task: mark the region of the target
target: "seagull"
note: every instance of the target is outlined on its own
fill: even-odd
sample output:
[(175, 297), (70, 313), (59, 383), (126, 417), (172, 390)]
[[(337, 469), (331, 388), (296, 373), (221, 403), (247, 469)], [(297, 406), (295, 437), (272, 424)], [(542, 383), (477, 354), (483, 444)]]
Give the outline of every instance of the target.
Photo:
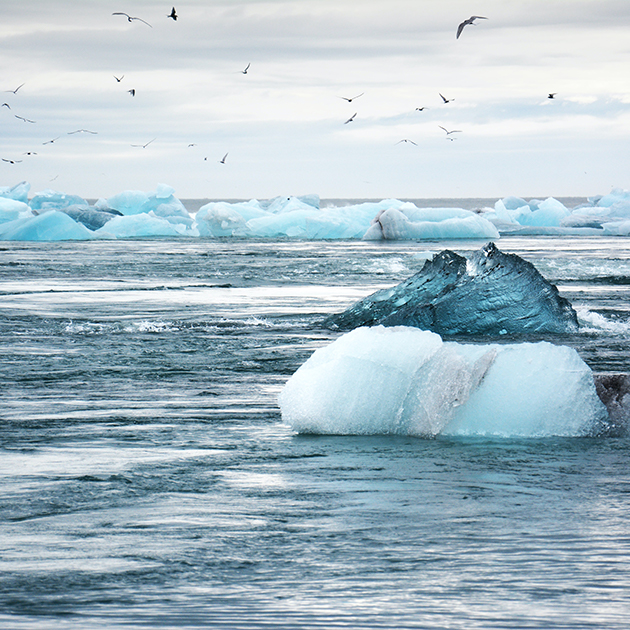
[(450, 102), (455, 100), (453, 99), (446, 99), (440, 92), (439, 95), (443, 100), (445, 104)]
[(156, 138), (155, 138), (143, 145), (133, 144), (131, 145), (132, 147), (145, 148), (150, 144), (156, 140)]
[(477, 19), (488, 19), (488, 18), (481, 16), (472, 16), (460, 24), (459, 25), (457, 30), (456, 39), (458, 39), (459, 38), (465, 26), (470, 25), (474, 25), (474, 21)]
[(195, 143), (192, 143), (188, 144), (189, 149), (191, 147), (197, 146), (197, 144)]
[(144, 23), (148, 26), (152, 28), (152, 27), (149, 23), (142, 19), (141, 18), (129, 16), (127, 13), (121, 12), (115, 12), (111, 14), (114, 15), (122, 15), (126, 17), (127, 17), (128, 21), (131, 22), (135, 20), (140, 21)]
[(135, 97), (135, 93), (136, 93), (135, 89), (131, 89), (127, 91), (132, 95), (130, 96)]
[(250, 69), (251, 63), (248, 63), (248, 64), (245, 69), (241, 71), (243, 74), (247, 74), (249, 67)]
[(55, 143), (54, 142), (57, 140), (62, 136), (58, 136), (60, 137), (57, 137), (48, 141), (42, 143), (43, 145)]
[(414, 145), (415, 146), (417, 146), (417, 143), (416, 143), (411, 140), (407, 139), (403, 139), (398, 142), (395, 144), (404, 143), (410, 143)]
[(99, 133), (85, 129), (79, 129), (72, 132), (67, 132), (69, 136), (70, 135), (71, 135), (79, 133), (87, 133), (96, 135)]
[(450, 131), (440, 125), (437, 126), (442, 129), (446, 132), (447, 136), (451, 135), (450, 134), (462, 132), (461, 130), (452, 130)]
[(554, 99), (556, 94), (558, 93), (549, 93), (548, 95), (548, 99)]
[(426, 107), (418, 107), (417, 106), (416, 111), (424, 111), (424, 110), (429, 108)]
[(228, 155), (228, 153), (226, 153), (220, 161), (219, 159), (219, 163), (225, 164), (226, 163), (226, 159)]
[(124, 75), (123, 75), (119, 78), (115, 75), (113, 75), (116, 80), (116, 81), (120, 83), (124, 77)]
[(347, 124), (353, 121), (357, 114), (356, 111), (349, 119), (344, 122), (344, 124)]
[(177, 21), (178, 17), (176, 13), (175, 7), (173, 7), (171, 12), (168, 16), (167, 14), (167, 18), (171, 18), (175, 21)]
[(23, 155), (29, 155), (27, 156), (34, 155), (39, 155), (35, 152), (32, 152), (31, 151), (23, 153)]
[(36, 123), (36, 121), (31, 120), (18, 115), (13, 115), (17, 118), (25, 122), (30, 123)]
[(15, 94), (16, 94), (25, 83), (23, 83), (14, 90), (8, 90), (4, 92), (9, 92)]
[(14, 164), (22, 162), (22, 160), (13, 160), (2, 158), (2, 161), (5, 162), (12, 164)]
[(344, 97), (343, 96), (339, 97), (346, 101), (350, 103), (354, 100), (358, 98), (363, 95), (365, 94), (363, 93), (362, 93), (358, 95), (350, 98)]

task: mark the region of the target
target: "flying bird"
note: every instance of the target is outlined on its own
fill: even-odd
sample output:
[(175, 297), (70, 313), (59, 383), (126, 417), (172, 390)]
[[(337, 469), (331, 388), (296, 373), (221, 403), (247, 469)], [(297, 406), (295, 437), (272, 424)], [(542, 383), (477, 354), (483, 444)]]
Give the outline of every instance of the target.
[(135, 97), (135, 93), (136, 93), (135, 89), (131, 89), (127, 91), (129, 92), (127, 93), (130, 93), (132, 97)]
[(144, 145), (134, 144), (131, 145), (132, 147), (145, 148), (150, 144), (156, 140), (156, 138), (153, 139), (145, 144)]
[(344, 122), (344, 124), (347, 124), (353, 121), (357, 114), (356, 111), (349, 119)]
[(57, 140), (62, 136), (58, 136), (60, 137), (57, 137), (48, 141), (42, 143), (43, 145), (55, 143), (54, 142)]
[(554, 99), (556, 94), (558, 93), (549, 93), (547, 98), (550, 99)]
[(429, 108), (426, 107), (418, 107), (417, 106), (416, 111), (424, 111), (424, 110)]
[(25, 83), (24, 83), (20, 85), (14, 90), (8, 90), (4, 92), (9, 92), (15, 94), (16, 94)]
[(97, 135), (98, 132), (93, 131), (85, 129), (79, 129), (72, 132), (67, 132), (68, 135), (71, 135), (79, 133), (87, 133)]
[(11, 108), (9, 104), (5, 102), (6, 103), (3, 103), (1, 107), (6, 107), (10, 110)]
[(23, 153), (23, 155), (29, 155), (27, 156), (34, 155), (39, 155), (35, 152), (32, 152), (31, 151)]
[(440, 125), (438, 125), (438, 127), (445, 131), (448, 137), (451, 134), (455, 133), (459, 133), (463, 131), (459, 130), (448, 130), (444, 127)]
[(474, 21), (477, 19), (488, 19), (488, 18), (481, 16), (471, 16), (471, 17), (459, 24), (457, 31), (456, 38), (457, 39), (459, 38), (465, 26), (470, 25), (474, 25)]
[(17, 118), (25, 122), (34, 124), (36, 121), (31, 120), (18, 115), (13, 115)]
[(13, 160), (2, 158), (2, 161), (7, 163), (14, 164), (22, 162), (22, 160)]
[(177, 21), (178, 17), (176, 13), (175, 7), (173, 7), (171, 12), (168, 16), (167, 14), (167, 18), (171, 18), (175, 21)]
[(439, 95), (443, 100), (444, 103), (446, 104), (450, 102), (456, 100), (454, 99), (446, 99), (440, 92)]
[(342, 96), (338, 98), (340, 98), (350, 103), (354, 100), (358, 98), (363, 95), (365, 94), (363, 93), (362, 93), (358, 95), (350, 98), (344, 97)]
[(123, 12), (115, 12), (111, 14), (114, 15), (122, 15), (126, 17), (127, 17), (129, 23), (135, 20), (142, 22), (148, 26), (152, 28), (152, 27), (149, 23), (142, 19), (137, 17), (133, 17)]
[(123, 75), (119, 78), (115, 75), (113, 75), (117, 82), (120, 83), (124, 77), (124, 75)]
[(417, 143), (409, 139), (403, 139), (398, 142), (395, 144), (404, 143), (410, 143), (416, 146), (417, 146)]
[(245, 69), (241, 71), (243, 74), (247, 74), (249, 67), (250, 69), (251, 63), (248, 63), (248, 64)]
[(220, 161), (219, 159), (219, 163), (225, 164), (226, 163), (226, 159), (228, 155), (228, 153), (226, 153)]

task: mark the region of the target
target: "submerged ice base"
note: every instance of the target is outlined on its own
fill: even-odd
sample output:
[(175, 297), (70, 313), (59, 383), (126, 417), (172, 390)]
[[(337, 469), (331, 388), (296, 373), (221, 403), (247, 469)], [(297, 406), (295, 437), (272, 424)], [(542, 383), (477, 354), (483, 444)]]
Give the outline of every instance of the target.
[(357, 435), (384, 434), (430, 437), (438, 435), (524, 437), (567, 436), (587, 436), (601, 433), (609, 423), (608, 412), (598, 396), (591, 370), (573, 349), (544, 342), (503, 345), (471, 345), (444, 342), (438, 334), (413, 328), (376, 326), (360, 328), (344, 335), (328, 346), (317, 350), (289, 379), (279, 397), (283, 421), (300, 433)]

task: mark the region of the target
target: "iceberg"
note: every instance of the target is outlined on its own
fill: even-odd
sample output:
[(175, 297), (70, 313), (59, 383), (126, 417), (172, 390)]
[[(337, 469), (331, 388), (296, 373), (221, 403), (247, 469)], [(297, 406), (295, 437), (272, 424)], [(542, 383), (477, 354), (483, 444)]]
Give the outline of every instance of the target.
[(578, 330), (577, 315), (568, 300), (560, 296), (557, 288), (546, 280), (532, 264), (513, 254), (504, 254), (491, 242), (466, 259), (447, 249), (427, 261), (418, 273), (394, 287), (378, 291), (360, 301), (342, 313), (330, 316), (323, 322), (326, 327), (349, 329), (378, 324), (389, 326), (405, 325), (433, 331), (442, 335), (475, 334), (572, 333)]
[(75, 221), (69, 216), (63, 212), (54, 210), (46, 212), (40, 215), (21, 217), (12, 221), (0, 224), (0, 240), (33, 241), (88, 240), (94, 238), (94, 233), (83, 225)]
[(545, 342), (502, 345), (467, 345), (444, 341), (438, 334), (413, 328), (376, 326), (359, 328), (340, 337), (328, 346), (318, 349), (288, 380), (278, 398), (283, 421), (298, 433), (356, 435), (386, 434), (424, 437), (447, 436), (491, 436), (504, 437), (587, 436), (601, 434), (609, 424), (608, 411), (598, 396), (592, 373), (574, 349)]
[(28, 193), (30, 190), (30, 183), (23, 181), (11, 187), (0, 187), (0, 198), (4, 198), (11, 199), (25, 203), (28, 203)]
[(363, 237), (364, 240), (413, 240), (426, 239), (499, 238), (499, 233), (496, 227), (484, 217), (467, 210), (446, 208), (432, 208), (420, 209), (410, 203), (405, 203), (399, 208), (391, 207), (380, 211), (373, 220), (370, 227)]

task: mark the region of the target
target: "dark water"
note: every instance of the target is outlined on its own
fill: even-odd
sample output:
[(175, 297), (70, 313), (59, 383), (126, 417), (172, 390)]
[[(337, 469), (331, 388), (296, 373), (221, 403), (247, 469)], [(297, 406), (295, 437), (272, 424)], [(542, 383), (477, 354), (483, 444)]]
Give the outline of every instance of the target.
[[(275, 399), (283, 384), (315, 349), (337, 336), (317, 326), (321, 318), (382, 287), (396, 283), (420, 269), (426, 257), (447, 247), (465, 255), (482, 242), (398, 243), (253, 241), (195, 239), (65, 243), (8, 243), (0, 245), (0, 624), (4, 628), (627, 628), (630, 623), (630, 476), (627, 438), (514, 440), (296, 436), (282, 423)], [(630, 251), (624, 238), (502, 238), (498, 247), (528, 259), (574, 303), (583, 328), (577, 336), (556, 340), (574, 346), (595, 372), (630, 372)]]

